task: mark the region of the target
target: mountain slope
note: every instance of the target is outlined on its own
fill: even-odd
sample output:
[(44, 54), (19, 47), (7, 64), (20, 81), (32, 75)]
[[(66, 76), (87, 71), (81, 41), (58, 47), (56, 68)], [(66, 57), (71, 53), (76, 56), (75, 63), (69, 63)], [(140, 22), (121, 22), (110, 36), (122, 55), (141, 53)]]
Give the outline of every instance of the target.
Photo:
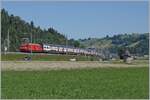
[(83, 45), (87, 48), (92, 48), (96, 47), (94, 48), (105, 49), (103, 50), (107, 49), (111, 52), (113, 53), (117, 53), (119, 49), (124, 48), (128, 48), (132, 54), (140, 54), (142, 55), (150, 53), (148, 52), (149, 48), (149, 33), (140, 34), (136, 33), (131, 33), (133, 34), (123, 34), (115, 35), (111, 37), (107, 36), (103, 38), (99, 39), (97, 38), (81, 39), (79, 40), (81, 44), (82, 45)]
[[(31, 32), (32, 34), (32, 43), (43, 43), (56, 44), (60, 44), (65, 45), (66, 43), (67, 38), (63, 35), (61, 34), (56, 30), (51, 27), (46, 30), (47, 29), (42, 30), (39, 25), (37, 28), (32, 21), (29, 23), (23, 20), (18, 16), (14, 16), (13, 14), (8, 14), (8, 13), (5, 9), (1, 9), (1, 26), (2, 24), (1, 31), (1, 50), (4, 51), (4, 47), (7, 46), (8, 48), (8, 34), (9, 32), (9, 36), (10, 44), (9, 51), (18, 51), (20, 45), (25, 39), (27, 43), (28, 42), (31, 42)], [(71, 39), (68, 41), (68, 45), (77, 46), (78, 48), (79, 44), (78, 41), (74, 40), (75, 39)]]

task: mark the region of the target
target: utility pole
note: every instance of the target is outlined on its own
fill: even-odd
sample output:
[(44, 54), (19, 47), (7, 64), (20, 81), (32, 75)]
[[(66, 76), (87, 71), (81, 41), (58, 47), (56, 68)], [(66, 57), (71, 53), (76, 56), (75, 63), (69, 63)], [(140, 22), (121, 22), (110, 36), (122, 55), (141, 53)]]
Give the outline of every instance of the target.
[(4, 53), (6, 56), (7, 50), (7, 39), (5, 39), (4, 42)]
[(7, 44), (8, 48), (7, 52), (9, 52), (9, 45), (10, 47), (9, 42), (10, 44), (9, 37), (9, 30), (8, 28), (7, 39)]
[[(67, 47), (68, 45), (68, 41), (67, 34), (65, 35), (66, 39), (66, 49)], [(66, 56), (68, 51), (68, 50), (67, 48), (66, 50)]]

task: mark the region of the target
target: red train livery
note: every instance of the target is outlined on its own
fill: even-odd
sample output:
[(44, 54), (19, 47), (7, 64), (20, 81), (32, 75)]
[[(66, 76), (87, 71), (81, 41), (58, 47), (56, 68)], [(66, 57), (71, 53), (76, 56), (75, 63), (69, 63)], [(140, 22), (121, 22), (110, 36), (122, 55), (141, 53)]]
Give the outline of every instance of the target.
[(23, 52), (32, 52), (30, 51), (35, 52), (43, 52), (43, 48), (42, 45), (38, 44), (30, 43), (24, 43), (26, 44), (22, 44), (20, 47), (20, 51)]

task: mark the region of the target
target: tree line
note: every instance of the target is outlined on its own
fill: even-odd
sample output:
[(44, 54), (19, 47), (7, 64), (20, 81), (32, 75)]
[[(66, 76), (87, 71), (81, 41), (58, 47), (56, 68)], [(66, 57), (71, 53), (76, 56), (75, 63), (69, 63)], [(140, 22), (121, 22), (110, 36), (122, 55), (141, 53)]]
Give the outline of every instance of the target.
[(100, 38), (92, 38), (84, 39), (80, 39), (80, 43), (86, 47), (95, 47), (104, 52), (102, 53), (104, 54), (106, 52), (112, 53), (116, 53), (116, 54), (123, 50), (123, 51), (127, 49), (128, 50), (129, 50), (131, 54), (140, 56), (144, 55), (148, 55), (149, 53), (149, 33), (140, 33), (142, 34), (136, 33), (125, 34), (127, 33), (123, 34), (120, 34), (109, 37), (111, 36), (107, 35), (106, 37), (102, 38), (98, 39)]
[(8, 34), (9, 36), (9, 51), (19, 51), (19, 48), (20, 44), (24, 42), (24, 41), (29, 42), (31, 42), (31, 35), (32, 37), (32, 43), (42, 43), (55, 44), (66, 45), (66, 40), (68, 44), (75, 47), (79, 47), (80, 45), (80, 44), (77, 40), (71, 39), (66, 39), (68, 38), (64, 35), (58, 32), (58, 31), (51, 27), (47, 29), (41, 29), (39, 25), (38, 27), (35, 26), (33, 21), (32, 21), (29, 23), (23, 20), (18, 16), (14, 16), (13, 14), (9, 14), (5, 9), (1, 9), (1, 50), (4, 51), (4, 47), (7, 46), (8, 46)]

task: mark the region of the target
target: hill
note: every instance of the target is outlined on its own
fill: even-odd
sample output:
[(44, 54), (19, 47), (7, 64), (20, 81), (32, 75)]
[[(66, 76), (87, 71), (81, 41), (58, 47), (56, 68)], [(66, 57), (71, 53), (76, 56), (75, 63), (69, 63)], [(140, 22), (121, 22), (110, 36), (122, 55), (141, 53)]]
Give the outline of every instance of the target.
[[(30, 42), (31, 34), (32, 32), (32, 43), (43, 43), (56, 44), (60, 44), (65, 45), (66, 43), (67, 38), (63, 35), (53, 28), (51, 27), (46, 30), (47, 29), (41, 29), (39, 25), (38, 27), (35, 26), (33, 21), (32, 21), (29, 23), (23, 20), (18, 16), (14, 16), (13, 14), (9, 14), (5, 9), (1, 9), (1, 26), (2, 24), (1, 31), (1, 50), (4, 51), (4, 46), (7, 46), (8, 48), (8, 33), (9, 35), (9, 41), (10, 41), (9, 51), (19, 51), (18, 49), (21, 43), (25, 42), (23, 41)], [(70, 45), (78, 47), (79, 45), (78, 41), (74, 40), (75, 39), (71, 39), (69, 40), (68, 41), (68, 45)]]
[(107, 36), (103, 38), (92, 38), (75, 40), (73, 39), (68, 40), (64, 35), (58, 32), (58, 31), (51, 27), (47, 29), (41, 29), (39, 25), (37, 28), (32, 20), (30, 23), (23, 20), (18, 16), (14, 16), (13, 14), (9, 14), (5, 9), (1, 9), (1, 49), (2, 53), (4, 51), (4, 47), (7, 46), (8, 48), (8, 32), (9, 34), (9, 41), (10, 39), (9, 47), (9, 51), (19, 51), (19, 45), (25, 41), (28, 42), (30, 42), (31, 34), (32, 32), (32, 43), (40, 43), (59, 44), (66, 45), (66, 43), (69, 45), (76, 47), (87, 48), (96, 48), (100, 51), (106, 51), (103, 53), (107, 53), (109, 52), (114, 53), (118, 53), (118, 49), (119, 50), (123, 48), (128, 48), (132, 54), (141, 55), (147, 55), (149, 50), (149, 33), (140, 34), (136, 33), (128, 34), (123, 34), (115, 35), (111, 37)]
[(123, 48), (128, 48), (129, 50), (132, 54), (141, 55), (148, 55), (149, 51), (149, 33), (140, 34), (136, 33), (131, 33), (133, 34), (123, 34), (115, 35), (111, 37), (110, 38), (107, 34), (107, 36), (103, 38), (98, 39), (100, 38), (95, 38), (81, 39), (79, 40), (81, 44), (82, 45), (87, 48), (98, 48), (104, 51), (107, 50), (112, 53), (117, 53), (118, 51), (119, 50)]

